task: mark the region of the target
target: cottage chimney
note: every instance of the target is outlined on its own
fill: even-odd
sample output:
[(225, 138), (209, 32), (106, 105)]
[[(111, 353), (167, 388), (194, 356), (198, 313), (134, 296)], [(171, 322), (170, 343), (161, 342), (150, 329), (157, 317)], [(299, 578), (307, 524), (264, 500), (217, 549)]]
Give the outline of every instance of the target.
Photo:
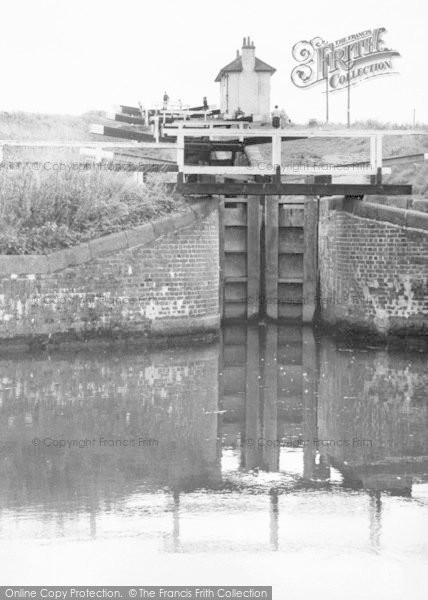
[(254, 42), (250, 41), (250, 37), (246, 38), (244, 37), (243, 41), (242, 52), (242, 65), (244, 71), (253, 71), (255, 67), (255, 49)]
[(238, 48), (236, 51), (236, 58), (239, 58), (240, 57), (240, 53)]

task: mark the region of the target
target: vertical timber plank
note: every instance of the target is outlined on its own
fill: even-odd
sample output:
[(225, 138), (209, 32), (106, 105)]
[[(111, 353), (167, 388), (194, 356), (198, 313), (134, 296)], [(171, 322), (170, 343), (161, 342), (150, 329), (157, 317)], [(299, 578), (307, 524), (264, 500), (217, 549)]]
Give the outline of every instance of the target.
[(317, 245), (318, 213), (318, 202), (316, 197), (306, 197), (304, 203), (304, 246), (303, 269), (303, 323), (311, 323), (314, 316), (316, 301)]
[(260, 204), (259, 197), (249, 197), (247, 204), (247, 297), (247, 319), (258, 316), (260, 303), (260, 212), (259, 208)]
[(224, 403), (224, 377), (223, 377), (225, 366), (225, 354), (224, 350), (225, 346), (224, 333), (221, 329), (219, 343), (217, 380), (218, 392), (218, 401), (217, 405), (219, 411), (217, 421), (217, 464), (221, 466), (222, 450), (223, 413)]
[(370, 168), (374, 173), (376, 170), (376, 137), (372, 135), (369, 139), (370, 141)]
[(263, 410), (263, 437), (265, 441), (262, 448), (263, 454), (263, 468), (270, 472), (277, 472), (279, 469), (279, 447), (275, 442), (278, 438), (278, 368), (277, 361), (278, 331), (276, 325), (268, 324), (265, 331), (264, 363), (263, 364), (264, 369)]
[(305, 443), (303, 450), (304, 470), (303, 475), (305, 479), (310, 480), (314, 477), (316, 455), (318, 448), (316, 441), (318, 437), (317, 420), (316, 365), (316, 348), (314, 336), (311, 328), (304, 326), (302, 332), (302, 358), (303, 376), (302, 380), (303, 404), (303, 436)]
[(271, 550), (276, 551), (279, 547), (279, 503), (278, 501), (279, 497), (278, 490), (272, 488), (270, 491), (270, 542)]
[(282, 163), (282, 148), (281, 131), (277, 130), (272, 136), (272, 165), (275, 172), (279, 168), (280, 171)]
[(224, 197), (220, 197), (219, 204), (219, 232), (220, 236), (219, 241), (219, 267), (220, 271), (219, 276), (220, 283), (219, 290), (219, 305), (220, 309), (221, 319), (225, 318), (225, 313), (224, 298), (225, 294), (224, 289), (225, 284), (224, 279), (225, 253), (225, 226), (224, 222), (225, 214), (225, 204)]
[(279, 200), (279, 196), (266, 196), (265, 207), (265, 264), (261, 266), (265, 272), (264, 282), (265, 280), (264, 298), (266, 314), (269, 318), (278, 319), (278, 222)]
[(245, 440), (243, 445), (244, 451), (244, 467), (249, 469), (254, 468), (259, 466), (259, 447), (257, 441), (260, 436), (260, 414), (259, 403), (260, 399), (259, 380), (259, 332), (257, 326), (249, 326), (247, 329), (246, 352), (246, 386), (245, 409)]

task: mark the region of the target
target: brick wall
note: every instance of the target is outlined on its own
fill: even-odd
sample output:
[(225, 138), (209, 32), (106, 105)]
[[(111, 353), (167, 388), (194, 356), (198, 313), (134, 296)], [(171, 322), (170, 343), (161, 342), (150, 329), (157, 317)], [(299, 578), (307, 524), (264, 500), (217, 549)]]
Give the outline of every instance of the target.
[(380, 334), (411, 332), (417, 334), (428, 334), (428, 215), (417, 211), (394, 208), (356, 201), (345, 201), (341, 198), (321, 201), (319, 231), (320, 319), (330, 324), (340, 324), (358, 328), (369, 328)]
[(131, 335), (180, 334), (216, 330), (219, 326), (219, 291), (218, 212), (215, 203), (206, 201), (195, 204), (186, 213), (167, 217), (146, 225), (100, 238), (73, 248), (53, 253), (47, 256), (0, 256), (0, 339), (34, 338), (43, 339), (90, 338), (100, 334), (117, 335)]

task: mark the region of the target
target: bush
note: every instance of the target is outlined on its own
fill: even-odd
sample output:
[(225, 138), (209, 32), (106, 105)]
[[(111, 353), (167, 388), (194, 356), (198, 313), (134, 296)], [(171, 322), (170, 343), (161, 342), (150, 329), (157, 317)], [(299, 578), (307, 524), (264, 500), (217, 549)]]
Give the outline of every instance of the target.
[(410, 164), (398, 165), (393, 169), (392, 174), (385, 177), (385, 183), (398, 184), (412, 184), (413, 192), (414, 197), (420, 196), (418, 197), (428, 198), (428, 165), (425, 163), (420, 163), (416, 164)]
[(163, 183), (150, 182), (143, 186), (134, 181), (132, 174), (112, 172), (100, 170), (81, 171), (39, 172), (26, 169), (16, 170), (3, 170), (0, 174), (0, 254), (21, 254), (44, 253), (74, 245), (107, 234), (141, 224), (158, 216), (185, 207), (184, 200), (171, 196)]

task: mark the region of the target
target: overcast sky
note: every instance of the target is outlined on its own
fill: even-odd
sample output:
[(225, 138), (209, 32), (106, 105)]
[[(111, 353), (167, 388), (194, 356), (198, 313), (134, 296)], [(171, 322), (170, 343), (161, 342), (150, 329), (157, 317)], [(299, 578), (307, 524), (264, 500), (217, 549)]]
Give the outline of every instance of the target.
[[(19, 110), (62, 113), (78, 113), (92, 109), (109, 109), (115, 104), (159, 101), (166, 89), (172, 100), (180, 98), (186, 103), (199, 103), (205, 94), (212, 104), (219, 102), (219, 86), (214, 80), (220, 68), (233, 59), (245, 35), (255, 40), (257, 56), (277, 69), (272, 78), (272, 103), (283, 106), (294, 121), (304, 122), (311, 118), (324, 119), (325, 107), (322, 84), (306, 91), (293, 87), (289, 74), (296, 63), (291, 56), (291, 48), (296, 42), (317, 36), (332, 41), (363, 30), (386, 27), (385, 44), (400, 52), (402, 57), (395, 60), (395, 67), (399, 74), (365, 82), (352, 89), (352, 119), (376, 118), (410, 123), (414, 107), (418, 120), (428, 122), (428, 87), (426, 40), (428, 4), (425, 0), (360, 0), (353, 2), (342, 0), (309, 0), (292, 4), (283, 0), (220, 0), (216, 1), (174, 0), (149, 1), (145, 0), (69, 0), (1, 0), (0, 70), (1, 74), (0, 110)], [(331, 120), (346, 122), (346, 91), (331, 95)]]

